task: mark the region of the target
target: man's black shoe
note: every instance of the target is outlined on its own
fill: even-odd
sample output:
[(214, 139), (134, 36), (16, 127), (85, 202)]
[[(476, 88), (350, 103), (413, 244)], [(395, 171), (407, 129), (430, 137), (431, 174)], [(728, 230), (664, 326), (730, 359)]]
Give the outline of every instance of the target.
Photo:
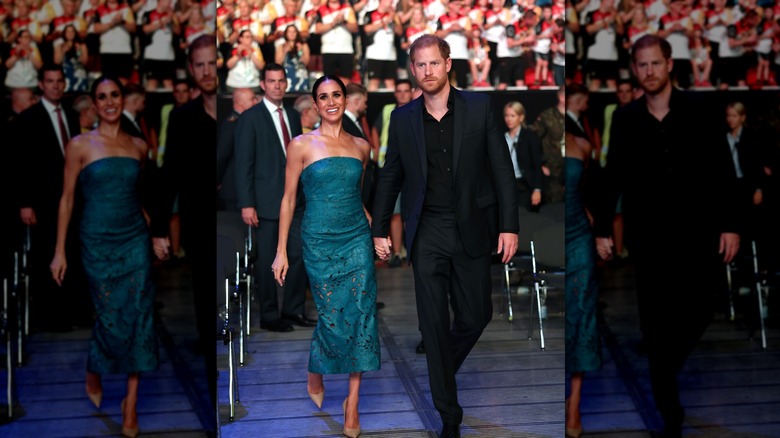
[(278, 320), (271, 321), (264, 323), (261, 322), (260, 326), (262, 330), (263, 329), (276, 332), (289, 332), (294, 330), (293, 326), (289, 323), (281, 319), (276, 319)]
[(460, 425), (450, 425), (445, 423), (439, 436), (441, 438), (461, 438), (460, 429)]
[(425, 349), (424, 342), (421, 340), (416, 347), (416, 353), (419, 354), (425, 354)]
[(376, 302), (376, 306), (377, 310), (383, 309), (385, 307), (385, 303), (383, 302), (378, 302), (380, 301)]
[(318, 321), (309, 319), (305, 315), (301, 314), (295, 315), (291, 315), (283, 314), (282, 318), (291, 323), (303, 327), (315, 327)]

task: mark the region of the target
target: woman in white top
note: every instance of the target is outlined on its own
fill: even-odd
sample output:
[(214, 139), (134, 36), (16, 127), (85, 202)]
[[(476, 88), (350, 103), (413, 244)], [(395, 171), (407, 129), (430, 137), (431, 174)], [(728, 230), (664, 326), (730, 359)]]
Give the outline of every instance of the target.
[(240, 33), (236, 44), (231, 54), (231, 57), (225, 62), (228, 69), (226, 84), (229, 89), (242, 88), (246, 88), (257, 89), (260, 85), (260, 71), (266, 65), (258, 45), (254, 40), (250, 30), (244, 29)]

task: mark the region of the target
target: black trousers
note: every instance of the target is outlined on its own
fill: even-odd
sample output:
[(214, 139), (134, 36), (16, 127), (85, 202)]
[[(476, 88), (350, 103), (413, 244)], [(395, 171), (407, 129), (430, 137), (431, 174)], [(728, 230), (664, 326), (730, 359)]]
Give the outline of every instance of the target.
[(259, 219), (259, 227), (255, 229), (255, 242), (258, 253), (255, 268), (255, 282), (254, 289), (259, 299), (261, 321), (266, 322), (274, 321), (280, 317), (279, 300), (279, 292), (283, 293), (281, 313), (290, 315), (303, 314), (306, 296), (306, 287), (308, 279), (303, 263), (302, 252), (301, 227), (303, 214), (302, 210), (297, 210), (294, 215), (289, 232), (287, 251), (289, 267), (284, 286), (279, 286), (274, 279), (271, 267), (276, 255), (279, 224), (278, 220)]
[[(492, 317), (490, 262), (490, 253), (475, 258), (466, 254), (458, 232), (454, 214), (432, 214), (425, 212), (420, 221), (412, 250), (417, 308), (420, 329), (426, 350), (429, 379), (433, 402), (444, 423), (457, 424), (462, 423), (463, 411), (458, 402), (455, 375)], [(454, 322), (450, 320), (450, 304), (454, 315)]]
[(696, 275), (685, 275), (691, 279), (671, 280), (667, 273), (677, 270), (679, 266), (687, 266), (671, 260), (659, 258), (654, 264), (640, 255), (635, 265), (638, 307), (641, 327), (646, 348), (652, 389), (656, 407), (663, 419), (666, 429), (673, 430), (681, 428), (684, 417), (684, 410), (680, 402), (678, 376), (688, 358), (713, 318), (714, 296), (725, 281), (725, 266), (721, 263), (719, 268), (717, 260), (705, 265), (713, 268), (705, 273), (704, 269)]

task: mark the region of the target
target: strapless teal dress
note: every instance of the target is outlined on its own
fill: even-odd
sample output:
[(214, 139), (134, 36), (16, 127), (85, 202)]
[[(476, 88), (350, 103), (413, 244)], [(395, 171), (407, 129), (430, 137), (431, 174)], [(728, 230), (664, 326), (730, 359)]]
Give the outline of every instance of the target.
[(598, 294), (598, 286), (595, 275), (596, 252), (594, 239), (580, 186), (585, 169), (583, 160), (565, 156), (565, 246), (565, 264), (566, 268), (565, 289), (565, 319), (566, 371), (571, 373), (598, 370), (601, 365), (601, 349), (597, 318)]
[(308, 369), (311, 373), (338, 374), (376, 370), (380, 369), (380, 353), (376, 315), (376, 285), (372, 238), (361, 200), (361, 178), (363, 170), (361, 161), (351, 157), (329, 157), (310, 164), (301, 173), (301, 182), (305, 195), (306, 207), (302, 225), (303, 257), (319, 319), (312, 337)]
[(158, 365), (158, 349), (153, 317), (155, 290), (152, 279), (151, 264), (152, 250), (150, 237), (140, 202), (140, 186), (141, 166), (138, 160), (128, 157), (107, 157), (91, 162), (78, 174), (84, 206), (80, 227), (81, 254), (97, 316), (89, 346), (87, 370), (97, 374), (132, 373), (155, 370)]

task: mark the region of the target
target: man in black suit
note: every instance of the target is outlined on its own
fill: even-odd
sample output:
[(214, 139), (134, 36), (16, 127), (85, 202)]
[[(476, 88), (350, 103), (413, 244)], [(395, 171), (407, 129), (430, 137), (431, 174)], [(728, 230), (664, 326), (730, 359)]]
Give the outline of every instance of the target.
[[(644, 91), (644, 96), (616, 110), (613, 116), (609, 154), (600, 189), (603, 204), (595, 209), (594, 233), (599, 256), (609, 258), (612, 254), (612, 221), (618, 196), (622, 193), (622, 211), (624, 219), (626, 244), (630, 248), (634, 263), (639, 321), (646, 350), (654, 402), (664, 422), (664, 438), (681, 437), (684, 411), (679, 398), (678, 375), (713, 316), (714, 296), (725, 288), (725, 263), (730, 263), (739, 247), (737, 198), (733, 170), (728, 149), (718, 137), (718, 131), (707, 126), (721, 117), (697, 104), (695, 97), (672, 87), (670, 76), (672, 69), (671, 47), (665, 39), (649, 34), (636, 41), (632, 49), (632, 69)], [(696, 270), (670, 280), (668, 273), (683, 272), (692, 268)]]
[(153, 145), (149, 143), (149, 140), (143, 130), (140, 122), (145, 105), (146, 93), (145, 89), (140, 85), (133, 83), (128, 83), (125, 87), (124, 107), (120, 121), (121, 128), (130, 135), (145, 140), (151, 148)]
[[(150, 226), (155, 254), (162, 259), (170, 257), (169, 223), (173, 210), (174, 198), (178, 195), (182, 245), (187, 248), (188, 265), (191, 275), (195, 315), (201, 350), (203, 354), (212, 409), (216, 409), (216, 385), (217, 373), (215, 347), (216, 341), (213, 280), (214, 266), (213, 238), (216, 227), (216, 219), (213, 203), (205, 201), (215, 197), (214, 166), (207, 157), (213, 157), (217, 128), (217, 111), (216, 40), (213, 35), (204, 35), (195, 39), (188, 48), (188, 70), (200, 93), (197, 98), (171, 111), (169, 118), (165, 159), (158, 175), (159, 180), (157, 203), (152, 210), (152, 217)], [(216, 428), (214, 424), (204, 425), (210, 433), (214, 433)]]
[(300, 116), (294, 107), (282, 107), (287, 81), (283, 66), (269, 62), (264, 69), (261, 80), (264, 96), (259, 103), (241, 114), (236, 123), (235, 141), (236, 183), (238, 202), (243, 222), (255, 228), (257, 254), (255, 290), (260, 293), (261, 328), (279, 332), (293, 331), (292, 324), (308, 327), (316, 325), (315, 321), (309, 319), (305, 314), (307, 276), (304, 268), (302, 254), (301, 225), (305, 204), (302, 191), (299, 190), (287, 248), (290, 266), (283, 290), (283, 301), (280, 316), (277, 285), (271, 268), (277, 249), (280, 205), (285, 183), (286, 145), (293, 138), (302, 133)]
[(235, 166), (234, 143), (236, 122), (241, 113), (258, 103), (258, 97), (252, 89), (246, 88), (238, 88), (233, 91), (232, 99), (233, 105), (231, 112), (223, 120), (218, 128), (217, 147), (217, 210), (238, 211), (235, 181)]
[(565, 120), (566, 132), (569, 132), (576, 136), (590, 140), (582, 123), (581, 117), (588, 107), (589, 93), (587, 88), (579, 84), (571, 84), (566, 87), (566, 113)]
[[(506, 263), (517, 250), (519, 225), (514, 176), (507, 146), (497, 126), (489, 96), (460, 91), (450, 86), (448, 76), (452, 62), (449, 56), (449, 45), (442, 39), (433, 35), (424, 35), (415, 41), (410, 48), (411, 70), (423, 92), (421, 97), (393, 111), (385, 164), (379, 176), (372, 228), (376, 252), (384, 261), (392, 254), (387, 236), (394, 205), (400, 190), (406, 233), (406, 244), (414, 271), (419, 326), (425, 346), (433, 402), (443, 421), (442, 437), (459, 437), (463, 411), (458, 402), (455, 375), (492, 317), (491, 251), (497, 249)], [(449, 303), (451, 299), (455, 322), (450, 326)]]
[[(61, 105), (65, 87), (64, 73), (61, 66), (47, 63), (39, 71), (39, 87), (42, 91), (42, 99), (20, 114), (15, 123), (13, 151), (18, 154), (15, 180), (19, 182), (19, 212), (22, 223), (30, 227), (31, 233), (30, 265), (31, 273), (30, 291), (32, 300), (31, 309), (31, 322), (45, 331), (70, 331), (75, 318), (87, 320), (93, 311), (86, 284), (86, 279), (81, 263), (78, 244), (68, 244), (69, 274), (60, 289), (54, 281), (48, 267), (53, 257), (56, 240), (59, 205), (63, 187), (64, 151), (70, 138), (80, 133), (78, 115), (68, 106)], [(76, 206), (69, 230), (68, 242), (77, 242), (80, 209)]]
[[(12, 278), (14, 266), (14, 252), (20, 253), (22, 249), (23, 228), (19, 216), (18, 193), (16, 189), (15, 170), (17, 164), (15, 160), (11, 159), (4, 161), (0, 167), (0, 218), (3, 224), (12, 224), (4, 226), (0, 229), (0, 253), (0, 273), (3, 278)], [(19, 144), (13, 137), (15, 133), (15, 122), (18, 115), (38, 101), (33, 89), (27, 88), (16, 88), (10, 90), (10, 105), (0, 109), (0, 132), (7, 133), (6, 141), (15, 147)], [(11, 149), (9, 156), (13, 156), (13, 149)]]
[[(371, 143), (368, 133), (364, 132), (362, 122), (367, 110), (368, 91), (361, 85), (356, 83), (349, 83), (347, 86), (347, 101), (342, 124), (344, 131), (356, 137), (362, 138)], [(368, 211), (372, 211), (376, 184), (377, 167), (376, 160), (378, 153), (373, 149), (375, 145), (371, 144), (373, 152), (371, 159), (367, 164), (364, 173), (361, 197), (364, 205)]]

